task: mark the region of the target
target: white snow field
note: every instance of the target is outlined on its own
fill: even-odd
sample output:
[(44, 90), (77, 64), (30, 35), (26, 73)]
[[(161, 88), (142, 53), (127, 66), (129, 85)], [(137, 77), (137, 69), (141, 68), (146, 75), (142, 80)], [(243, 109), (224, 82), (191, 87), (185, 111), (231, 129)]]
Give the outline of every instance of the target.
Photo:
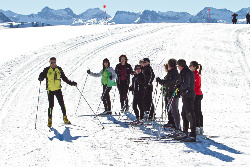
[[(163, 166), (231, 166), (236, 167), (250, 165), (250, 56), (250, 27), (246, 25), (214, 24), (176, 24), (162, 23), (160, 24), (114, 25), (106, 26), (85, 26), (73, 27), (65, 26), (44, 28), (12, 29), (0, 29), (1, 42), (0, 85), (0, 166), (54, 166), (66, 167), (73, 166)], [(111, 62), (111, 66), (115, 68), (120, 54), (126, 54), (132, 66), (136, 65), (141, 58), (148, 57), (156, 75), (162, 78), (166, 75), (163, 65), (169, 58), (184, 59), (188, 62), (195, 60), (203, 65), (202, 78), (202, 89), (204, 96), (202, 103), (202, 110), (204, 118), (204, 130), (209, 139), (202, 136), (197, 136), (197, 143), (186, 143), (166, 140), (157, 138), (169, 133), (161, 128), (160, 118), (162, 113), (162, 105), (160, 91), (161, 86), (155, 87), (154, 101), (157, 106), (156, 112), (157, 120), (153, 126), (148, 125), (136, 127), (126, 124), (135, 118), (131, 106), (128, 113), (106, 117), (97, 117), (93, 115), (104, 111), (101, 101), (102, 88), (100, 78), (95, 78), (87, 75), (86, 71), (89, 67), (92, 72), (99, 72), (102, 67), (102, 60), (107, 57)], [(45, 81), (42, 82), (40, 95), (38, 76), (43, 69), (49, 65), (49, 59), (54, 55), (57, 59), (57, 65), (61, 66), (69, 79), (77, 82), (82, 95), (77, 88), (63, 82), (62, 89), (68, 117), (73, 125), (63, 125), (61, 109), (56, 99), (53, 114), (53, 123), (54, 131), (50, 132), (47, 126), (48, 114), (48, 102)], [(112, 111), (118, 113), (120, 108), (118, 90), (114, 86), (111, 91)], [(16, 38), (14, 34), (21, 35), (30, 39), (35, 38), (36, 34), (44, 40), (33, 43), (24, 39)], [(133, 101), (131, 92), (129, 98), (129, 105)], [(20, 49), (19, 45), (23, 46), (26, 54)], [(182, 103), (180, 99), (179, 108), (181, 112)], [(16, 42), (3, 42), (12, 39)], [(164, 115), (164, 122), (168, 119)], [(7, 50), (3, 48), (12, 48)]]

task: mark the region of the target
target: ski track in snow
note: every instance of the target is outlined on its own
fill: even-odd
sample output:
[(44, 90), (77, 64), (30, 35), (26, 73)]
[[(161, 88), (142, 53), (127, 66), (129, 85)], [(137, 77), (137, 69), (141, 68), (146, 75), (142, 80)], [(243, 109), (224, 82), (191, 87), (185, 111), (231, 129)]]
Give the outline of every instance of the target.
[[(118, 26), (103, 33), (81, 36), (42, 48), (34, 52), (27, 54), (0, 66), (0, 130), (1, 134), (0, 139), (1, 143), (0, 150), (0, 166), (129, 166), (242, 166), (249, 164), (250, 146), (248, 142), (250, 134), (249, 117), (250, 100), (249, 93), (250, 80), (249, 76), (249, 39), (250, 29), (245, 25), (205, 24), (142, 24), (138, 25), (130, 25)], [(95, 113), (103, 112), (103, 107), (100, 103), (102, 89), (99, 78), (88, 76), (86, 72), (88, 68), (94, 72), (100, 72), (102, 60), (107, 57), (110, 61), (113, 69), (118, 62), (118, 57), (122, 54), (126, 54), (133, 68), (144, 57), (149, 57), (156, 75), (162, 78), (166, 75), (163, 65), (170, 58), (178, 59), (183, 58), (188, 62), (196, 60), (203, 65), (202, 80), (202, 88), (204, 95), (202, 103), (202, 109), (204, 117), (204, 131), (209, 136), (220, 136), (217, 138), (205, 139), (201, 137), (197, 137), (198, 143), (182, 143), (156, 139), (167, 134), (161, 127), (161, 123), (157, 122), (152, 126), (141, 126), (137, 127), (131, 126), (126, 123), (134, 119), (131, 105), (129, 113), (113, 116), (95, 118), (93, 113), (77, 89), (63, 83), (62, 89), (69, 119), (74, 125), (63, 125), (61, 110), (56, 101), (53, 113), (53, 131), (49, 132), (47, 126), (47, 111), (48, 103), (44, 80), (42, 83), (39, 104), (37, 103), (39, 86), (38, 75), (48, 64), (49, 58), (53, 56), (57, 57), (57, 64), (62, 67), (67, 77), (71, 80), (76, 81), (85, 98)], [(112, 110), (119, 112), (119, 97), (117, 88), (113, 87), (111, 91)], [(161, 99), (156, 110), (157, 117), (162, 116)], [(156, 87), (157, 92), (154, 96), (154, 102), (159, 100), (160, 86)], [(38, 117), (36, 130), (34, 127), (36, 113)], [(130, 93), (129, 98), (129, 105), (133, 101)], [(98, 119), (103, 123), (104, 131), (100, 125)], [(35, 111), (38, 104), (39, 112)], [(181, 99), (179, 108), (181, 109)]]

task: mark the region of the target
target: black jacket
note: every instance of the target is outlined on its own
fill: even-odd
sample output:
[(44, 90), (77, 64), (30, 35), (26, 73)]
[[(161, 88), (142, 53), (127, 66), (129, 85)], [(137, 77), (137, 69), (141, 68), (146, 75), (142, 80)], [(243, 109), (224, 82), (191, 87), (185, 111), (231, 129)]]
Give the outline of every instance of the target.
[(247, 21), (248, 20), (250, 19), (250, 15), (248, 13), (246, 16)]
[[(125, 71), (126, 69), (127, 84), (131, 83), (130, 82), (130, 74), (134, 73), (133, 72), (132, 68), (130, 64), (126, 63), (125, 65), (126, 65)], [(120, 84), (121, 70), (121, 63), (120, 63), (116, 65), (115, 72), (117, 75), (117, 84)]]
[[(180, 73), (179, 75), (178, 71), (176, 67), (168, 71), (168, 73), (165, 77), (163, 81), (162, 79), (162, 83), (166, 86), (166, 97), (171, 97), (174, 92), (175, 91), (177, 87), (176, 88), (177, 81), (178, 81), (182, 80), (180, 78)], [(177, 95), (176, 97), (178, 97)], [(177, 94), (178, 96), (178, 93)]]
[[(144, 91), (144, 77), (142, 73), (138, 73), (140, 74), (134, 74), (134, 77), (132, 79), (132, 89), (133, 93), (135, 96), (138, 95), (143, 95)], [(143, 96), (142, 97), (143, 99)]]
[(144, 86), (147, 87), (152, 86), (152, 83), (155, 77), (155, 75), (151, 66), (150, 67), (150, 63), (149, 65), (143, 67), (144, 82)]
[(179, 90), (180, 90), (182, 97), (195, 97), (196, 95), (194, 90), (195, 86), (195, 76), (193, 72), (187, 67), (189, 66), (185, 66), (181, 71), (180, 73), (181, 79)]

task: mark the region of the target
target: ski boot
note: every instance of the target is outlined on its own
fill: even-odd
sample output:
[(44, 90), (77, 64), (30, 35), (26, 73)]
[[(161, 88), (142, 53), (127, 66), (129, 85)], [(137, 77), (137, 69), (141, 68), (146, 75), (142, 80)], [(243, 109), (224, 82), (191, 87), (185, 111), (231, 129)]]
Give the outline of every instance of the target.
[(52, 126), (52, 118), (49, 118), (48, 121), (48, 127), (51, 128)]
[(71, 122), (67, 119), (67, 115), (66, 114), (63, 118), (64, 123), (67, 124), (71, 124)]

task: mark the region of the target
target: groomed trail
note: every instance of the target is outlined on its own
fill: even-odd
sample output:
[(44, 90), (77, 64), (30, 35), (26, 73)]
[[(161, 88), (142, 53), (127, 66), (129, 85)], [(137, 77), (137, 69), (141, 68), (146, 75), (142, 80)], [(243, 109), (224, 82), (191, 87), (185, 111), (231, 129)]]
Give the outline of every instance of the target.
[[(117, 25), (106, 26), (102, 32), (90, 31), (89, 35), (83, 35), (46, 46), (0, 65), (0, 166), (135, 166), (245, 166), (250, 164), (250, 122), (250, 102), (250, 42), (250, 28), (246, 25), (212, 24), (172, 24), (163, 23), (159, 24)], [(129, 112), (121, 115), (95, 118), (94, 114), (87, 103), (87, 101), (96, 114), (103, 111), (103, 106), (100, 102), (102, 89), (100, 79), (87, 76), (87, 68), (94, 72), (99, 72), (102, 67), (102, 59), (109, 58), (113, 69), (118, 62), (118, 57), (122, 54), (126, 54), (133, 68), (144, 56), (149, 58), (156, 75), (162, 78), (166, 75), (163, 65), (171, 58), (184, 59), (188, 62), (195, 60), (202, 64), (203, 68), (202, 75), (202, 89), (204, 96), (202, 106), (205, 133), (210, 139), (198, 136), (198, 143), (183, 143), (159, 140), (159, 136), (166, 134), (161, 127), (160, 117), (162, 112), (161, 99), (156, 110), (156, 116), (160, 119), (153, 125), (135, 127), (124, 123), (134, 120), (132, 106)], [(57, 58), (57, 65), (61, 67), (69, 79), (77, 82), (80, 90), (84, 96), (83, 98), (77, 88), (63, 83), (62, 89), (68, 117), (73, 125), (64, 125), (61, 111), (56, 99), (53, 114), (53, 131), (49, 132), (47, 125), (47, 111), (48, 106), (47, 93), (45, 89), (45, 81), (42, 82), (40, 96), (38, 92), (40, 85), (37, 77), (43, 69), (49, 65), (49, 59), (52, 55)], [(120, 108), (118, 90), (114, 86), (111, 91), (112, 111), (118, 113)], [(157, 92), (154, 96), (154, 100), (158, 100), (160, 87), (153, 86)], [(129, 103), (131, 104), (133, 96), (129, 93)], [(37, 129), (35, 129), (35, 119), (37, 113)], [(98, 118), (104, 127), (103, 131)], [(182, 104), (180, 99), (179, 110)], [(82, 26), (83, 32), (86, 26)], [(38, 95), (40, 100), (38, 105)]]

